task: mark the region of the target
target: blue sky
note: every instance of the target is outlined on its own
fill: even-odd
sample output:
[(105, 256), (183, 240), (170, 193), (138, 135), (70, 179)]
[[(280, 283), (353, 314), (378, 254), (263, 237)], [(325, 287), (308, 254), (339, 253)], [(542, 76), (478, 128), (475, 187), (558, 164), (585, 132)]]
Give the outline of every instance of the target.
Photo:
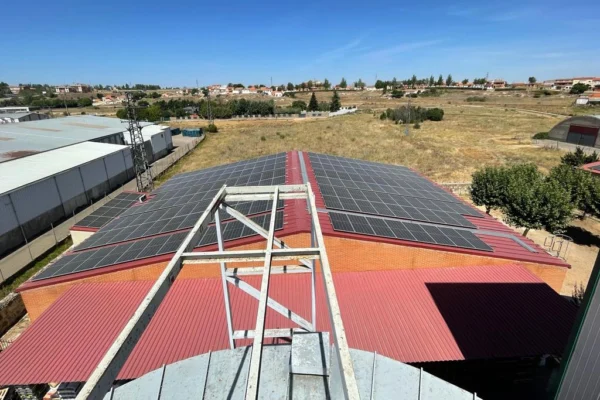
[(11, 84), (28, 82), (53, 84), (79, 82), (95, 84), (153, 83), (165, 86), (194, 86), (197, 78), (200, 85), (233, 82), (270, 84), (271, 76), (274, 84), (327, 78), (336, 84), (343, 76), (350, 82), (360, 78), (369, 83), (382, 79), (434, 76), (452, 74), (455, 79), (489, 76), (514, 81), (523, 81), (533, 74), (538, 80), (567, 76), (600, 75), (600, 2), (587, 0), (569, 3), (555, 0), (519, 2), (506, 1), (449, 3), (437, 0), (424, 2), (370, 1), (289, 2), (285, 1), (168, 1), (49, 1), (29, 0), (26, 5), (18, 2), (3, 3), (2, 48), (0, 55), (0, 80)]

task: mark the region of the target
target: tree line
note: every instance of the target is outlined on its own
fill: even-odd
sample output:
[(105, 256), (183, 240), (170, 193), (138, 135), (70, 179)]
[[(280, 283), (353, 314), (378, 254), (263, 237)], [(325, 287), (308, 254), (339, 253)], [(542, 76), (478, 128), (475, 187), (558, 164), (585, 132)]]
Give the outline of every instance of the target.
[(548, 175), (542, 174), (534, 164), (519, 164), (508, 167), (486, 167), (473, 173), (470, 197), (476, 205), (484, 206), (488, 214), (493, 210), (499, 210), (503, 212), (506, 222), (516, 227), (524, 229), (523, 236), (527, 235), (530, 229), (543, 229), (554, 234), (563, 232), (573, 217), (575, 208), (580, 210), (583, 218), (588, 214), (600, 216), (600, 180), (578, 167), (584, 164), (598, 160), (598, 156), (595, 152), (588, 156), (579, 147), (575, 152), (567, 154), (561, 158), (561, 164), (551, 169)]

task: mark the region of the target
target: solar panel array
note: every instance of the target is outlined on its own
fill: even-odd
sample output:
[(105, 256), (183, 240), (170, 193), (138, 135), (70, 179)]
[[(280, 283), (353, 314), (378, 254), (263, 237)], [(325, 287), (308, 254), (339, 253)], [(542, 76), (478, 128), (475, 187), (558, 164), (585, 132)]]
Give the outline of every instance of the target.
[(465, 248), (488, 251), (494, 250), (486, 244), (470, 231), (462, 229), (457, 229), (448, 227), (428, 225), (417, 223), (374, 217), (361, 216), (357, 215), (334, 212), (328, 212), (333, 226), (336, 230), (373, 236), (393, 238), (403, 240), (447, 246)]
[[(167, 235), (163, 235), (91, 250), (77, 252), (63, 257), (36, 276), (33, 281), (51, 278), (95, 269), (175, 252), (189, 231)], [(232, 240), (255, 235), (255, 232), (236, 220), (222, 223), (222, 233), (225, 241)], [(214, 225), (208, 227), (198, 242), (197, 246), (217, 244), (216, 229)], [(260, 215), (249, 218), (267, 230), (268, 228), (270, 215)], [(283, 211), (277, 211), (275, 229), (279, 230), (283, 228)]]
[(462, 215), (481, 217), (481, 214), (431, 182), (406, 167), (389, 165), (325, 155), (309, 153), (309, 158), (323, 198), (329, 213), (334, 230), (440, 245), (490, 251), (493, 250), (471, 232), (464, 229), (455, 229), (451, 226), (465, 228), (477, 228)]
[[(151, 236), (159, 234), (191, 228), (204, 211), (224, 183), (230, 186), (267, 185), (285, 184), (285, 171), (286, 155), (284, 153), (189, 173), (171, 179), (153, 193), (154, 197), (142, 205), (130, 208), (115, 219), (104, 226), (98, 232), (76, 247), (75, 250), (82, 250)], [(240, 202), (230, 204), (237, 210), (246, 215), (252, 215), (270, 211), (272, 204), (268, 201), (256, 201), (254, 202)], [(277, 208), (282, 208), (284, 203), (280, 201)]]
[(93, 212), (75, 224), (76, 226), (92, 228), (99, 228), (103, 226), (132, 206), (133, 204), (137, 202), (142, 195), (138, 193), (134, 193), (122, 192)]
[[(173, 177), (151, 195), (147, 202), (127, 209), (75, 248), (74, 253), (62, 258), (33, 279), (37, 280), (74, 273), (174, 252), (192, 226), (196, 223), (219, 189), (225, 184), (229, 186), (266, 185), (276, 185), (285, 184), (286, 152), (255, 159), (183, 174)], [(271, 210), (272, 204), (268, 201), (231, 203), (231, 206), (246, 215), (254, 215), (253, 219), (266, 229), (268, 225), (268, 214), (256, 215)], [(256, 235), (253, 231), (236, 220), (226, 220), (223, 214), (223, 236), (225, 241)], [(202, 246), (216, 243), (216, 232), (214, 226), (210, 226), (199, 241)], [(276, 220), (276, 229), (283, 229), (283, 212), (278, 210)], [(278, 209), (282, 208), (284, 204), (282, 200), (278, 204)]]

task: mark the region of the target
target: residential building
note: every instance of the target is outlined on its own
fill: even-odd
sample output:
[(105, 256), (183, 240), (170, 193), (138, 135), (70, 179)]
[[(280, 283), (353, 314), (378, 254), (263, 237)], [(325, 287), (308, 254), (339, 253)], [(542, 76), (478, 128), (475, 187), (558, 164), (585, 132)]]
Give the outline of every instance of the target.
[(16, 94), (20, 93), (21, 89), (22, 88), (18, 85), (11, 85), (13, 86), (9, 86), (11, 93), (16, 95)]

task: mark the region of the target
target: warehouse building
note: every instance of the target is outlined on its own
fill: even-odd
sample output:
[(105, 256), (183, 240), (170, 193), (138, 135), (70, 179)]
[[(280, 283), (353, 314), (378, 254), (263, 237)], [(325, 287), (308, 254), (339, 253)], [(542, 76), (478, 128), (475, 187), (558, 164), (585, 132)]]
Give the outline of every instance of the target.
[[(34, 324), (0, 356), (0, 385), (25, 385), (49, 382), (85, 382), (93, 369), (220, 187), (310, 183), (315, 194), (320, 221), (350, 346), (404, 362), (433, 368), (456, 380), (451, 371), (461, 370), (473, 379), (460, 387), (480, 393), (481, 385), (498, 386), (498, 382), (524, 382), (531, 378), (531, 366), (544, 361), (547, 355), (562, 354), (576, 310), (558, 294), (569, 266), (496, 220), (474, 208), (409, 168), (297, 151), (176, 175), (141, 202), (137, 202), (112, 219), (87, 228), (96, 232), (18, 289)], [(218, 265), (186, 265), (120, 373), (118, 380), (135, 379), (161, 366), (211, 351), (228, 348), (221, 277)], [(280, 201), (276, 221), (276, 236), (292, 247), (310, 247), (310, 219), (305, 204), (297, 200)], [(311, 294), (302, 292), (307, 275), (298, 275), (281, 280), (274, 275), (269, 295), (307, 316), (311, 306), (300, 301)], [(223, 220), (223, 232), (226, 249), (261, 249), (264, 239), (236, 220)], [(256, 318), (256, 308), (247, 306), (240, 293), (231, 292), (235, 329), (247, 329)], [(265, 228), (270, 202), (258, 201), (231, 205)], [(329, 329), (320, 282), (317, 286), (317, 325), (320, 331)], [(198, 243), (196, 250), (217, 250), (215, 225), (210, 226)], [(267, 325), (272, 328), (288, 328), (289, 320), (268, 312)], [(255, 287), (258, 281), (249, 277), (248, 282)], [(51, 361), (40, 348), (49, 349)]]
[(113, 191), (134, 177), (131, 154), (128, 146), (90, 142), (84, 142), (0, 163), (0, 248), (3, 254), (21, 245), (47, 230), (58, 221), (71, 217), (74, 212)]
[(575, 116), (567, 119), (559, 123), (549, 131), (549, 139), (570, 143), (581, 146), (596, 147), (600, 147), (600, 140), (598, 134), (600, 130), (600, 115), (588, 115), (584, 116)]
[[(149, 125), (142, 128), (142, 134), (144, 141), (145, 149), (148, 163), (150, 164), (167, 155), (173, 148), (172, 136), (170, 127), (161, 125)], [(124, 139), (127, 144), (131, 144), (130, 135), (125, 134)]]
[(0, 112), (0, 124), (27, 122), (41, 120), (50, 118), (47, 114), (32, 112), (27, 112), (22, 112), (6, 113)]

